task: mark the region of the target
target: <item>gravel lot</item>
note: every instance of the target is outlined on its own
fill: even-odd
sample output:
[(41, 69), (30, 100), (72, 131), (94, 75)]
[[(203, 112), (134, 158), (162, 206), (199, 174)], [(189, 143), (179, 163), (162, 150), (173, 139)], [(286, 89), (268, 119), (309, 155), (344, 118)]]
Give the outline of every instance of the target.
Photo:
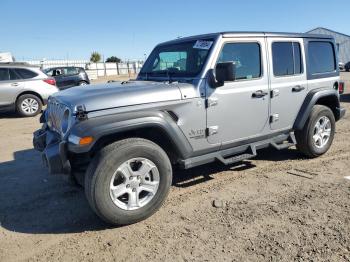
[[(71, 186), (61, 176), (49, 176), (42, 166), (39, 154), (32, 149), (32, 132), (39, 127), (38, 118), (19, 119), (14, 116), (0, 115), (0, 261), (28, 260), (33, 261), (73, 261), (90, 260), (107, 261), (111, 260), (130, 261), (163, 260), (208, 261), (292, 261), (350, 261), (350, 181), (343, 176), (350, 176), (350, 93), (342, 96), (342, 104), (349, 112), (342, 121), (338, 122), (335, 140), (329, 152), (320, 158), (311, 160), (303, 158), (295, 149), (277, 151), (272, 149), (262, 151), (257, 158), (227, 167), (218, 163), (175, 173), (174, 183), (167, 201), (160, 211), (144, 222), (122, 228), (110, 228), (99, 220), (89, 208), (82, 189)], [(350, 73), (342, 75), (350, 90)], [(218, 208), (212, 206), (214, 200), (223, 206)]]

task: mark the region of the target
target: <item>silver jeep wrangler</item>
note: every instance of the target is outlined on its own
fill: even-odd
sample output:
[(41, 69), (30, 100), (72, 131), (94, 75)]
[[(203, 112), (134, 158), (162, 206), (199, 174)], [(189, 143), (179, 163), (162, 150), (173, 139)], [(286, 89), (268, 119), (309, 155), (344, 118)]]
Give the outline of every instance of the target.
[(216, 161), (227, 165), (257, 156), (257, 149), (271, 146), (279, 150), (295, 145), (306, 157), (318, 157), (328, 150), (334, 138), (335, 124), (345, 113), (339, 102), (339, 89), (343, 90), (343, 84), (339, 80), (339, 72), (334, 38), (322, 35), (279, 33), (250, 33), (226, 32), (183, 38), (160, 44), (152, 51), (136, 80), (72, 88), (55, 94), (49, 99), (48, 106), (41, 118), (42, 128), (34, 133), (34, 147), (41, 152), (51, 174), (68, 174), (85, 188), (86, 196), (92, 208), (103, 220), (115, 225), (131, 224), (147, 218), (157, 211), (165, 200), (172, 182), (172, 170), (175, 165), (186, 169)]

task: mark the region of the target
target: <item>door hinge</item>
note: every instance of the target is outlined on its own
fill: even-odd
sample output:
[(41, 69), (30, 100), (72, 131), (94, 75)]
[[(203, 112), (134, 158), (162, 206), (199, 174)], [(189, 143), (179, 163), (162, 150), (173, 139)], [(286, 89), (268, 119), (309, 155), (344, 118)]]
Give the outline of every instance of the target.
[(212, 126), (207, 128), (206, 129), (206, 136), (209, 136), (214, 135), (218, 133), (218, 126)]
[(279, 114), (275, 113), (277, 114), (272, 114), (270, 117), (270, 123), (271, 123), (275, 122), (279, 120)]
[(218, 103), (218, 98), (214, 97), (210, 97), (206, 99), (206, 103), (204, 104), (206, 104), (206, 108), (208, 108), (212, 106), (216, 106)]
[(279, 96), (280, 92), (278, 89), (273, 89), (275, 90), (271, 90), (271, 95), (270, 96), (271, 98)]

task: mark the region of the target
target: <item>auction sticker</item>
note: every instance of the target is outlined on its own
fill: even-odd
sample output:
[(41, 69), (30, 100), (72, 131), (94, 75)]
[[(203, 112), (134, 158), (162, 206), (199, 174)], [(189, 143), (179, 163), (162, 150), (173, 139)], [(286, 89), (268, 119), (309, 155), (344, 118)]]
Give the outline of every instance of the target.
[(212, 47), (213, 41), (197, 40), (194, 46), (193, 47), (193, 48), (198, 49), (203, 49), (207, 50), (210, 49), (211, 45)]

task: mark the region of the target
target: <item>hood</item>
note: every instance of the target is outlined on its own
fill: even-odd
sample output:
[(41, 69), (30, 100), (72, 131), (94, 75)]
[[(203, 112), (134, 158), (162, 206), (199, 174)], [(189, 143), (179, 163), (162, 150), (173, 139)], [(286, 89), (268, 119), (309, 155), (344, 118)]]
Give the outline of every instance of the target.
[(158, 102), (181, 100), (181, 93), (177, 83), (172, 83), (170, 84), (162, 82), (138, 81), (132, 81), (130, 82), (116, 82), (103, 84), (80, 86), (75, 87), (61, 91), (53, 95), (54, 98), (73, 109), (76, 105), (84, 105), (87, 112), (110, 108), (121, 107), (135, 105)]

